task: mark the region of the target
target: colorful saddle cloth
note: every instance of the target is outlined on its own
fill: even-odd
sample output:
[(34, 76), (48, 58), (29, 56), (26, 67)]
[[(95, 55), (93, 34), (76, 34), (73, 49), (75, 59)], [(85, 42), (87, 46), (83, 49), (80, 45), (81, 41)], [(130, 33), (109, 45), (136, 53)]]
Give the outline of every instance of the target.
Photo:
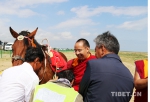
[(52, 69), (54, 72), (59, 72), (63, 70), (66, 70), (67, 68), (67, 63), (64, 59), (59, 53), (60, 52), (54, 51), (56, 50), (51, 49), (49, 53), (51, 59), (51, 63)]

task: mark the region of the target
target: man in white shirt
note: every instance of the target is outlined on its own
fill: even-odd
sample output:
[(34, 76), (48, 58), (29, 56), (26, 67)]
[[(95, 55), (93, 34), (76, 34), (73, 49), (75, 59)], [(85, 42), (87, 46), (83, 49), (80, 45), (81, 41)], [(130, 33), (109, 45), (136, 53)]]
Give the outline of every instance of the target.
[(28, 48), (25, 55), (25, 62), (21, 65), (16, 66), (8, 68), (9, 69), (4, 70), (4, 71), (1, 76), (0, 85), (0, 102), (29, 102), (29, 101), (31, 94), (31, 93), (35, 86), (39, 84), (39, 79), (36, 73), (38, 72), (42, 65), (42, 61), (44, 60), (44, 55), (41, 49), (37, 48)]

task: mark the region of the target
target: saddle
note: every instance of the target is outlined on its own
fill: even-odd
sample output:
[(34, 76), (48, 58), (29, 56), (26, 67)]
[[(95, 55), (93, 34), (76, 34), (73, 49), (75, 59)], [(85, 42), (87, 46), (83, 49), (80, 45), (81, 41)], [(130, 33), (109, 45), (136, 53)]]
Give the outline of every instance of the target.
[[(58, 51), (54, 50), (47, 44), (42, 44), (42, 48), (43, 48), (47, 55), (49, 55), (50, 59), (49, 58), (50, 62), (50, 65), (53, 71), (56, 73), (67, 69), (67, 63), (64, 59), (60, 54)], [(43, 40), (47, 40), (48, 43), (48, 40), (47, 39), (43, 39)]]
[(50, 51), (50, 55), (52, 70), (55, 72), (59, 72), (64, 70), (67, 69), (67, 63), (64, 59), (59, 53), (59, 52), (56, 51), (52, 49)]

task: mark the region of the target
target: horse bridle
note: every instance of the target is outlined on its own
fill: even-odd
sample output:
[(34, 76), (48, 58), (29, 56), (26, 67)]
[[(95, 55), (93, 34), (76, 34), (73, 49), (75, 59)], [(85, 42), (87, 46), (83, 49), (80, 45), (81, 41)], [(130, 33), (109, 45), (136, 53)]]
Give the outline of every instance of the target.
[[(15, 55), (13, 56), (12, 57), (13, 61), (16, 60), (22, 60), (24, 62), (26, 60), (19, 55)], [(31, 40), (29, 37), (21, 35), (20, 35), (16, 38), (19, 40), (24, 40), (22, 39), (27, 38), (30, 42)]]
[[(21, 35), (20, 35), (16, 38), (19, 40), (23, 40), (25, 38), (29, 39), (27, 40), (31, 42), (31, 46), (33, 47), (37, 47), (36, 46), (33, 42), (33, 39), (30, 39), (29, 37)], [(11, 58), (14, 60), (22, 60), (24, 63), (25, 61), (26, 60), (19, 55), (16, 55)], [(42, 79), (39, 80), (39, 83), (43, 80), (46, 68), (46, 56), (42, 48), (41, 49), (44, 55), (45, 59), (44, 63), (45, 61), (44, 65), (45, 63), (45, 66), (43, 74)]]
[(24, 63), (25, 59), (18, 55), (16, 55), (11, 58), (14, 60), (22, 60)]

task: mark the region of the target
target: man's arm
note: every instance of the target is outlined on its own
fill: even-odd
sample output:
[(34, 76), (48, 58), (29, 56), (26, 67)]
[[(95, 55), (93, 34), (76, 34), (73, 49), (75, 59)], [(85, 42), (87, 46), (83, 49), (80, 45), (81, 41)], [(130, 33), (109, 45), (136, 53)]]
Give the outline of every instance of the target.
[(87, 93), (87, 92), (90, 82), (91, 69), (89, 63), (90, 62), (87, 62), (87, 66), (84, 74), (82, 79), (80, 83), (79, 89), (79, 93), (83, 96), (83, 100), (84, 99)]
[(135, 69), (134, 80), (134, 84), (136, 89), (142, 89), (147, 87), (148, 83), (148, 78), (142, 79), (140, 77), (137, 71)]
[(76, 102), (83, 102), (83, 98), (79, 93), (75, 101)]
[(35, 89), (33, 89), (31, 93), (31, 96), (29, 102), (33, 102), (34, 93)]

